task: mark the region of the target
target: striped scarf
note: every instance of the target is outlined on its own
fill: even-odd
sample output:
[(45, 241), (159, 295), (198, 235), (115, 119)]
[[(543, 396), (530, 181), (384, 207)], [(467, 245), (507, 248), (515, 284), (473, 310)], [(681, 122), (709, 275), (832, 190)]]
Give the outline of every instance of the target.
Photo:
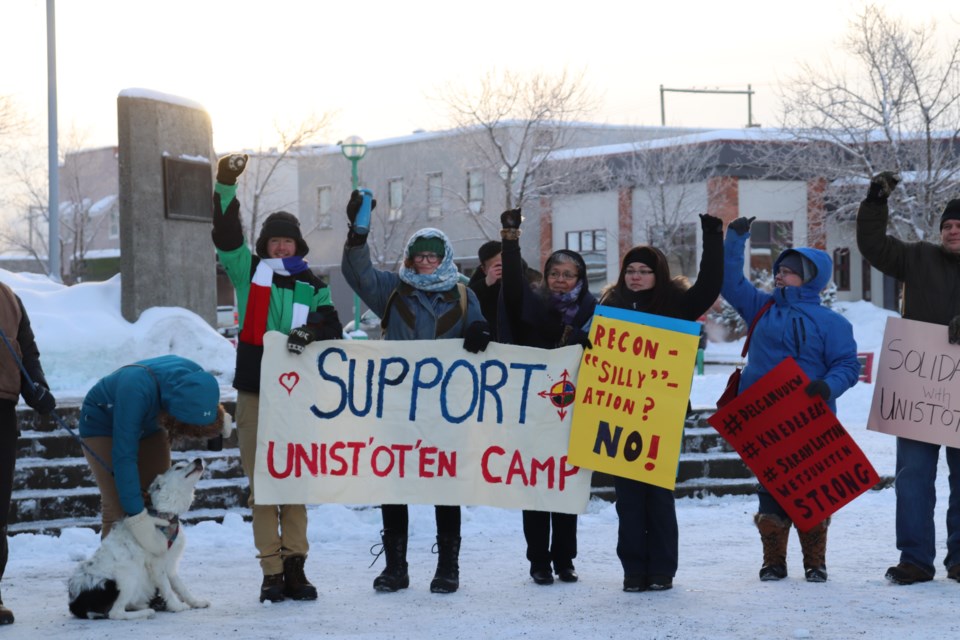
[[(239, 338), (241, 342), (258, 346), (263, 346), (263, 336), (266, 332), (274, 274), (284, 276), (292, 276), (306, 271), (309, 267), (300, 255), (289, 258), (261, 259), (254, 272), (249, 292), (243, 326)], [(291, 328), (305, 325), (314, 294), (314, 287), (308, 283), (295, 280), (294, 289), (294, 300), (292, 318), (290, 327), (281, 328), (287, 334)]]

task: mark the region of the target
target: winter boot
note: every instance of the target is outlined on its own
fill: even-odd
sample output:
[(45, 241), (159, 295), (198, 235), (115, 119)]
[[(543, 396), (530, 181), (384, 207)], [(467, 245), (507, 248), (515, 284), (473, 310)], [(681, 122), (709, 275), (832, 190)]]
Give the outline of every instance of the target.
[(754, 519), (761, 536), (763, 548), (763, 564), (759, 574), (761, 581), (781, 580), (787, 576), (786, 557), (790, 522), (774, 514), (761, 514), (757, 513)]
[(827, 529), (831, 520), (828, 518), (807, 532), (798, 531), (803, 557), (803, 562), (806, 580), (810, 582), (825, 582), (827, 578), (827, 572), (825, 564), (825, 557), (827, 538)]
[(394, 592), (409, 587), (408, 565), (406, 560), (407, 542), (407, 536), (394, 533), (381, 532), (382, 552), (386, 557), (386, 567), (374, 581), (373, 586), (375, 590), (383, 592)]
[(2, 601), (2, 597), (0, 597), (0, 625), (6, 625), (14, 623), (14, 615), (12, 611), (5, 606)]
[(260, 602), (268, 601), (275, 602), (280, 602), (284, 600), (284, 573), (264, 575), (261, 587), (260, 596)]
[(459, 581), (459, 570), (458, 559), (461, 541), (459, 536), (445, 534), (437, 536), (438, 562), (434, 578), (431, 582), (430, 589), (432, 593), (452, 593), (458, 591)]
[(283, 595), (297, 601), (308, 600), (317, 600), (317, 590), (309, 581), (306, 577), (304, 571), (306, 555), (290, 555), (283, 559), (284, 573), (283, 571), (284, 583)]

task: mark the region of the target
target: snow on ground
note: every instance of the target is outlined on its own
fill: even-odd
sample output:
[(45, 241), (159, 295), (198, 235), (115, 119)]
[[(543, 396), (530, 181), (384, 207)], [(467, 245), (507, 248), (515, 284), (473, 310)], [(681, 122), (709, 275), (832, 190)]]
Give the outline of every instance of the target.
[[(788, 558), (790, 578), (776, 583), (761, 583), (756, 576), (762, 559), (759, 538), (751, 519), (757, 505), (754, 497), (679, 499), (680, 564), (673, 591), (623, 593), (622, 571), (616, 556), (617, 516), (612, 504), (594, 500), (579, 524), (578, 584), (534, 585), (529, 578), (519, 512), (485, 507), (464, 507), (460, 591), (449, 595), (430, 594), (429, 582), (435, 568), (433, 510), (427, 506), (411, 506), (410, 589), (394, 594), (376, 594), (370, 584), (384, 564), (382, 558), (371, 568), (370, 547), (378, 541), (380, 518), (376, 508), (325, 505), (310, 507), (308, 575), (321, 592), (318, 602), (261, 604), (256, 600), (261, 577), (249, 524), (233, 513), (220, 524), (209, 522), (186, 528), (188, 544), (180, 572), (196, 595), (211, 602), (210, 609), (160, 614), (146, 621), (81, 621), (68, 614), (65, 582), (76, 563), (95, 552), (99, 536), (83, 528), (67, 529), (58, 537), (22, 533), (10, 539), (10, 560), (3, 582), (4, 602), (16, 613), (17, 623), (0, 631), (5, 638), (69, 637), (73, 640), (138, 637), (259, 639), (264, 638), (634, 638), (718, 639), (737, 638), (898, 638), (957, 637), (960, 630), (956, 609), (960, 584), (945, 579), (942, 569), (934, 581), (905, 588), (884, 581), (884, 570), (898, 560), (894, 536), (894, 492), (890, 489), (863, 494), (834, 517), (827, 554), (830, 580), (822, 585), (803, 581), (799, 545), (792, 534)], [(0, 270), (0, 278), (21, 294), (35, 327), (45, 369), (59, 399), (79, 398), (99, 376), (128, 361), (172, 351), (194, 359), (217, 374), (227, 394), (232, 374), (233, 349), (197, 316), (181, 309), (153, 309), (132, 325), (119, 316), (119, 281), (63, 288), (44, 279)], [(894, 438), (864, 429), (873, 387), (862, 382), (839, 399), (839, 417), (882, 476), (894, 474)], [(887, 313), (865, 302), (842, 304), (854, 327), (860, 351), (877, 351)], [(708, 365), (706, 375), (693, 378), (692, 405), (706, 408), (719, 396), (732, 365)], [(941, 562), (945, 537), (946, 469), (941, 465), (936, 522)], [(739, 358), (740, 344), (709, 345), (707, 360), (733, 362)]]

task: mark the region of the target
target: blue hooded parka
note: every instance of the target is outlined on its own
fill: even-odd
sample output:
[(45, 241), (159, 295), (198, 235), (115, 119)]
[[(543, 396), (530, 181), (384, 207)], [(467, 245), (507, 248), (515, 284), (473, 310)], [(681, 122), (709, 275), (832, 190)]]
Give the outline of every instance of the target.
[(121, 504), (127, 515), (135, 515), (144, 509), (137, 464), (140, 441), (160, 430), (157, 419), (161, 412), (166, 412), (182, 423), (202, 426), (211, 424), (217, 420), (220, 390), (217, 380), (197, 363), (177, 355), (164, 355), (122, 367), (98, 381), (85, 396), (82, 406), (79, 427), (80, 437), (112, 437), (112, 461), (114, 477)]
[(821, 305), (819, 293), (828, 283), (832, 274), (832, 262), (827, 252), (812, 248), (788, 249), (781, 253), (773, 266), (775, 274), (784, 259), (797, 252), (816, 268), (817, 274), (800, 286), (780, 287), (769, 293), (758, 289), (743, 276), (744, 250), (749, 233), (743, 235), (728, 229), (724, 244), (724, 278), (721, 294), (749, 324), (771, 297), (775, 302), (758, 321), (751, 338), (746, 365), (742, 372), (740, 391), (746, 389), (789, 356), (794, 359), (811, 381), (822, 380), (830, 387), (830, 399), (827, 403), (832, 411), (836, 412), (836, 399), (858, 381), (860, 368), (852, 326), (843, 316)]

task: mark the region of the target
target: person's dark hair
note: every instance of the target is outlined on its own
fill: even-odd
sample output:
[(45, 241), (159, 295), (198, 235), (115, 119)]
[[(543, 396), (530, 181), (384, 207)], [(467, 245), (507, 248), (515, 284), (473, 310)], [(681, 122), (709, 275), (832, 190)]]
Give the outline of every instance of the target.
[(606, 286), (601, 294), (600, 304), (613, 306), (624, 305), (631, 300), (630, 292), (625, 285), (625, 275), (628, 265), (639, 262), (646, 265), (654, 272), (656, 277), (654, 286), (650, 293), (650, 303), (643, 311), (651, 313), (660, 313), (673, 297), (687, 288), (677, 278), (671, 278), (668, 260), (663, 252), (655, 247), (647, 245), (639, 245), (630, 249), (624, 256), (621, 262), (621, 267), (617, 282)]

